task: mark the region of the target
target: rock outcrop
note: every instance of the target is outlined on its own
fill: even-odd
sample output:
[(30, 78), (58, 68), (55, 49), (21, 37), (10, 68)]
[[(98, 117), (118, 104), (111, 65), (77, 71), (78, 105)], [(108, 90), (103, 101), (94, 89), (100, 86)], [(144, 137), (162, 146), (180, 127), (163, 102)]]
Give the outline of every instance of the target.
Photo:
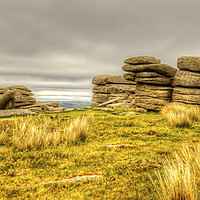
[(166, 64), (161, 64), (160, 60), (150, 56), (139, 56), (126, 59), (125, 64), (122, 68), (125, 72), (123, 76), (112, 76), (106, 75), (96, 76), (93, 80), (93, 84), (98, 85), (93, 88), (93, 93), (94, 93), (92, 101), (96, 102), (91, 106), (114, 108), (131, 108), (135, 107), (138, 112), (146, 112), (149, 110), (158, 111), (165, 105), (170, 102), (176, 102), (195, 105), (200, 105), (200, 57), (188, 56), (179, 57), (177, 64), (179, 70)]
[(20, 86), (13, 86), (4, 88), (0, 88), (0, 109), (1, 111), (0, 116), (14, 115), (23, 114), (33, 114), (40, 111), (44, 110), (49, 111), (54, 111), (58, 110), (58, 104), (57, 102), (45, 103), (37, 103), (35, 98), (32, 96), (34, 95), (31, 90), (27, 88), (24, 86), (18, 85)]
[(114, 76), (104, 75), (100, 75), (93, 78), (92, 83), (97, 85), (93, 88), (93, 94), (92, 101), (96, 102), (92, 104), (92, 107), (102, 107), (115, 108), (119, 107), (128, 108), (133, 108), (134, 106), (132, 102), (134, 100), (135, 94), (135, 90), (136, 86), (135, 82), (128, 80), (127, 80), (121, 75)]
[(175, 76), (173, 84), (174, 88), (173, 94), (172, 97), (172, 101), (175, 102), (190, 104), (196, 105), (200, 105), (200, 57), (186, 56), (182, 57), (180, 57), (177, 62), (177, 65), (180, 70), (178, 70)]
[(144, 57), (139, 56), (139, 57), (130, 58), (124, 61), (129, 65), (125, 65), (121, 68), (126, 72), (130, 72), (123, 75), (126, 80), (131, 80), (137, 83), (136, 85), (135, 98), (135, 105), (138, 110), (148, 111), (147, 110), (159, 111), (163, 106), (171, 101), (171, 98), (173, 89), (171, 85), (175, 74), (177, 70), (169, 65), (164, 64), (160, 64), (160, 60), (153, 57)]

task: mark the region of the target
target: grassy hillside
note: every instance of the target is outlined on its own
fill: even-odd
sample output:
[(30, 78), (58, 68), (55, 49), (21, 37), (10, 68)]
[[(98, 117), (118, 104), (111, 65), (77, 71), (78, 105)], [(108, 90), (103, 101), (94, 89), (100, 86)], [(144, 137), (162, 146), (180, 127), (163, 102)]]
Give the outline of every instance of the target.
[(81, 102), (67, 101), (62, 101), (60, 102), (59, 103), (59, 107), (72, 108), (82, 109), (86, 107), (90, 107), (91, 103), (92, 102)]
[[(174, 152), (184, 144), (192, 147), (200, 143), (200, 123), (196, 122), (189, 128), (181, 128), (169, 126), (161, 116), (157, 113), (151, 113), (136, 115), (124, 115), (124, 111), (120, 109), (114, 112), (106, 111), (77, 110), (69, 112), (64, 112), (57, 114), (44, 114), (49, 121), (45, 131), (51, 131), (59, 130), (61, 134), (69, 125), (73, 119), (79, 116), (89, 116), (88, 120), (89, 130), (86, 140), (81, 140), (76, 143), (59, 142), (56, 144), (50, 142), (37, 146), (30, 146), (26, 148), (21, 148), (13, 144), (13, 138), (16, 133), (16, 127), (20, 117), (9, 120), (1, 120), (0, 133), (0, 199), (101, 199), (137, 199), (148, 200), (155, 199), (155, 190), (150, 180), (149, 175), (156, 179), (155, 172), (162, 171), (162, 164), (166, 157), (171, 158)], [(102, 175), (104, 178), (66, 183), (56, 183), (42, 184), (51, 181), (61, 180), (82, 175)], [(34, 116), (36, 125), (42, 126), (38, 123), (45, 117), (41, 114), (38, 116)]]

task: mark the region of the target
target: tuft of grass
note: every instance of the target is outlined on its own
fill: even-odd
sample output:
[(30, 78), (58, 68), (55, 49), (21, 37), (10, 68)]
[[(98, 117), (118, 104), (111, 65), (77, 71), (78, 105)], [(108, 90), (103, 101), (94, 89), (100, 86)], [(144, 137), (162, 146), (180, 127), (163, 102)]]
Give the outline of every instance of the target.
[(43, 147), (54, 146), (61, 144), (71, 145), (75, 145), (81, 142), (85, 141), (88, 135), (89, 126), (88, 121), (89, 117), (83, 117), (73, 118), (72, 120), (66, 119), (67, 120), (62, 120), (58, 118), (53, 118), (50, 116), (41, 115), (37, 117), (33, 116), (28, 116), (24, 118), (18, 118), (14, 121), (15, 123), (12, 129), (12, 136), (10, 137), (7, 131), (3, 131), (0, 135), (0, 143), (2, 144), (8, 142), (10, 140), (11, 145), (18, 149), (39, 149)]
[(193, 125), (194, 121), (198, 121), (200, 118), (200, 109), (198, 106), (186, 105), (176, 103), (172, 103), (167, 105), (162, 108), (161, 113), (162, 117), (166, 120), (169, 125), (177, 127), (190, 127)]
[[(156, 195), (157, 199), (164, 200), (198, 200), (200, 197), (199, 187), (200, 179), (200, 146), (193, 149), (189, 149), (188, 146), (183, 146), (179, 151), (175, 153), (174, 159), (166, 159), (163, 164), (163, 170), (162, 175), (160, 172), (156, 172), (157, 181), (150, 178), (156, 191)], [(155, 183), (158, 182), (158, 184)]]
[(88, 125), (88, 120), (85, 116), (85, 118), (81, 118), (79, 117), (73, 120), (72, 121), (68, 127), (66, 131), (64, 128), (65, 136), (65, 140), (69, 145), (72, 144), (76, 144), (80, 141), (85, 141), (87, 137), (88, 133), (89, 126)]

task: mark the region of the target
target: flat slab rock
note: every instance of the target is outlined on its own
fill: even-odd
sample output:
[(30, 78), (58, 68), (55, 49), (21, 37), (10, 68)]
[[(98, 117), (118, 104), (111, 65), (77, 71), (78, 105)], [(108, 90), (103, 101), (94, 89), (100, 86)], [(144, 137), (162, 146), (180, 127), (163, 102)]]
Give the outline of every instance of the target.
[(184, 57), (179, 57), (177, 62), (177, 66), (179, 69), (188, 70), (196, 72), (200, 72), (200, 57), (190, 56), (182, 56)]
[(175, 102), (185, 103), (187, 104), (200, 105), (200, 89), (194, 88), (186, 88), (176, 87), (178, 88), (174, 88), (174, 89), (172, 97), (172, 101)]
[(141, 72), (137, 73), (135, 78), (135, 82), (144, 83), (150, 84), (161, 85), (171, 85), (172, 81), (171, 78), (168, 78), (155, 72)]
[(125, 79), (123, 75), (118, 75), (114, 76), (109, 76), (107, 80), (107, 83), (122, 84), (136, 84), (132, 81), (128, 80)]
[(186, 87), (200, 88), (200, 73), (196, 72), (194, 72), (183, 70), (178, 70), (174, 78), (173, 85), (175, 87), (181, 86)]
[(103, 93), (107, 94), (114, 93), (125, 93), (123, 92), (130, 93), (135, 93), (136, 85), (137, 84), (132, 85), (122, 84), (108, 84), (104, 85), (98, 85), (93, 88), (92, 92), (95, 93)]
[(172, 87), (157, 86), (153, 85), (142, 84), (138, 84), (136, 85), (135, 98), (139, 99), (140, 98), (144, 98), (149, 97), (166, 100), (170, 100), (172, 95), (173, 89)]
[(149, 110), (156, 111), (160, 111), (162, 107), (170, 102), (170, 100), (165, 100), (156, 98), (148, 97), (142, 97), (144, 98), (138, 97), (136, 95), (135, 100), (135, 105), (142, 108)]
[(97, 75), (99, 76), (95, 76), (92, 81), (92, 84), (103, 85), (107, 83), (107, 78), (108, 80), (109, 75)]
[(108, 108), (116, 109), (117, 108), (130, 109), (134, 108), (135, 106), (131, 103), (115, 103), (107, 105)]
[(111, 100), (118, 98), (123, 99), (128, 99), (130, 95), (131, 94), (122, 93), (112, 94), (108, 94), (96, 93), (98, 94), (94, 94), (92, 98), (92, 102), (93, 101), (97, 103), (103, 103), (108, 101)]
[(108, 94), (96, 93), (98, 94), (94, 94), (92, 97), (92, 100), (91, 101), (99, 103), (103, 103), (107, 101), (108, 101)]
[(156, 57), (148, 56), (139, 56), (137, 57), (132, 57), (125, 60), (124, 62), (130, 64), (159, 64), (161, 61), (160, 60), (155, 58)]
[(12, 109), (8, 110), (0, 110), (0, 117), (8, 116), (17, 115), (26, 115), (35, 114), (35, 112), (33, 112), (28, 109)]
[(176, 72), (178, 70), (166, 64), (146, 64), (144, 65), (125, 65), (121, 68), (125, 71), (128, 72), (135, 72), (133, 73), (140, 72), (155, 72), (166, 77), (174, 77), (174, 76)]
[(136, 74), (137, 73), (130, 72), (128, 73), (126, 73), (123, 75), (125, 79), (130, 81), (134, 81)]
[(97, 75), (99, 76), (95, 76), (92, 81), (93, 84), (100, 85), (104, 85), (109, 83), (120, 84), (135, 84), (131, 81), (129, 81), (124, 78), (123, 75), (109, 76), (111, 75)]

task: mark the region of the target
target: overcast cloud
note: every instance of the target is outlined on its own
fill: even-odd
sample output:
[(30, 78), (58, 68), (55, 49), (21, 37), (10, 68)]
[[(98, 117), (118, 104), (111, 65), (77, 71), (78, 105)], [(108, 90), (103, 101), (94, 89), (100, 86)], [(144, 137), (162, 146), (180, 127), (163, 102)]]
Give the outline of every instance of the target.
[(199, 24), (200, 14), (200, 0), (194, 0), (187, 1), (181, 0), (71, 0), (0, 0), (0, 79), (1, 87), (18, 84), (27, 86), (34, 91), (47, 90), (62, 90), (91, 91), (92, 87), (91, 81), (95, 75), (104, 74), (123, 74), (122, 67), (124, 60), (129, 57), (141, 55), (147, 55), (154, 56), (161, 59), (163, 63), (169, 64), (176, 67), (176, 62), (178, 57), (184, 55), (200, 55), (200, 28)]

